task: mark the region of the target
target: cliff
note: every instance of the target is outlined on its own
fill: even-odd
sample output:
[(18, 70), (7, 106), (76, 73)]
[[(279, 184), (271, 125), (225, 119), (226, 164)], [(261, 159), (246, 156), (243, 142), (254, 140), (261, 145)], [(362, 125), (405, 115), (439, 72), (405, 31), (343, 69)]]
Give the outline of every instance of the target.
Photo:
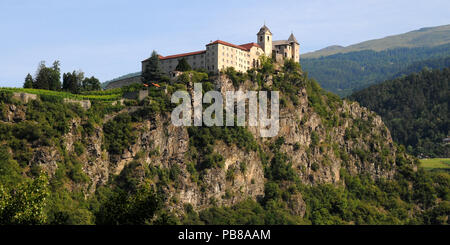
[[(323, 90), (295, 65), (287, 63), (273, 70), (264, 68), (243, 74), (230, 70), (210, 78), (206, 74), (192, 71), (181, 75), (171, 84), (165, 84), (165, 89), (149, 88), (149, 97), (141, 101), (108, 102), (93, 101), (90, 108), (83, 108), (78, 104), (43, 98), (25, 102), (3, 97), (0, 130), (0, 140), (7, 151), (0, 151), (0, 157), (19, 167), (1, 173), (9, 173), (7, 178), (0, 174), (0, 183), (15, 183), (21, 179), (35, 178), (42, 170), (49, 175), (51, 194), (46, 213), (51, 223), (146, 224), (151, 223), (221, 224), (225, 222), (244, 224), (289, 224), (308, 223), (319, 224), (425, 223), (421, 215), (434, 214), (433, 219), (445, 222), (447, 176), (431, 177), (417, 168), (417, 161), (405, 153), (405, 149), (393, 142), (390, 132), (378, 115), (355, 102), (349, 102)], [(170, 95), (177, 90), (192, 91), (195, 82), (201, 82), (205, 91), (216, 90), (225, 95), (225, 91), (280, 91), (280, 128), (277, 137), (260, 138), (261, 126), (243, 127), (176, 127), (171, 122), (171, 111), (176, 106), (170, 103)]]
[[(114, 119), (116, 115), (140, 113), (146, 106), (127, 107), (113, 114), (105, 114), (100, 123), (94, 125), (88, 134), (84, 128), (88, 118), (76, 114), (68, 123), (68, 131), (61, 136), (62, 145), (43, 146), (35, 143), (32, 147), (29, 165), (37, 165), (53, 177), (57, 171), (59, 164), (65, 162), (68, 155), (72, 156), (82, 165), (82, 171), (88, 176), (89, 182), (68, 184), (70, 189), (83, 191), (86, 196), (93, 195), (99, 186), (111, 185), (111, 180), (114, 176), (118, 178), (126, 173), (139, 183), (147, 179), (154, 185), (159, 185), (164, 177), (160, 171), (174, 171), (178, 173), (162, 186), (166, 195), (166, 201), (171, 210), (182, 212), (184, 204), (191, 204), (195, 210), (201, 210), (215, 205), (222, 206), (231, 206), (249, 198), (259, 200), (264, 199), (264, 187), (267, 182), (267, 172), (273, 164), (266, 162), (279, 153), (287, 157), (285, 161), (303, 184), (312, 185), (327, 183), (343, 185), (340, 172), (344, 169), (354, 175), (368, 175), (374, 179), (392, 179), (395, 173), (397, 155), (401, 154), (409, 160), (410, 157), (398, 152), (386, 127), (379, 116), (354, 102), (335, 100), (316, 91), (310, 91), (321, 99), (327, 113), (320, 115), (309, 97), (307, 79), (299, 75), (298, 89), (295, 93), (295, 104), (288, 102), (280, 108), (280, 130), (278, 136), (273, 138), (260, 138), (258, 127), (247, 127), (258, 147), (251, 150), (219, 140), (211, 142), (213, 147), (212, 152), (222, 157), (221, 163), (218, 167), (195, 169), (202, 157), (191, 154), (192, 139), (186, 127), (175, 127), (170, 123), (170, 112), (163, 112), (132, 122), (132, 130), (135, 134), (134, 142), (124, 147), (120, 154), (109, 152), (105, 145), (104, 124)], [(257, 90), (259, 85), (247, 77), (236, 87), (228, 76), (223, 74), (210, 81), (221, 92), (233, 90)], [(12, 123), (26, 121), (27, 104), (17, 106), (10, 104), (5, 107), (5, 121)], [(300, 215), (304, 213), (305, 205), (300, 195), (295, 197), (295, 204)], [(272, 77), (268, 77), (265, 84), (273, 84)], [(281, 178), (282, 182), (288, 183), (290, 179)], [(188, 82), (187, 89), (191, 88), (193, 82)], [(85, 150), (78, 150), (80, 142)]]

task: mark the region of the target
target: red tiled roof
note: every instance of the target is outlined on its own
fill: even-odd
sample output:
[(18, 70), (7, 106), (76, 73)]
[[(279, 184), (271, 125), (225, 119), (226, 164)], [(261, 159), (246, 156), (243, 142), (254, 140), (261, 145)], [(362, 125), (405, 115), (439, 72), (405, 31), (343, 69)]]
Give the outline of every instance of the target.
[(180, 54), (172, 55), (163, 57), (165, 56), (162, 56), (161, 55), (160, 60), (164, 60), (169, 59), (178, 58), (187, 56), (199, 54), (206, 53), (206, 50), (204, 50), (200, 51), (192, 52)]
[(215, 44), (220, 44), (236, 48), (247, 51), (247, 49), (241, 46), (233, 44), (219, 40), (217, 40), (213, 42), (206, 45), (207, 46)]
[[(250, 43), (239, 45), (232, 44), (221, 40), (217, 40), (215, 41), (210, 43), (205, 46), (207, 46), (215, 44), (220, 44), (236, 48), (246, 51), (248, 51), (253, 47), (258, 47), (262, 48), (257, 44), (252, 42), (253, 43)], [(164, 57), (164, 56), (159, 55), (159, 59), (162, 60), (177, 58), (204, 53), (206, 53), (206, 50), (201, 50), (203, 51), (198, 51), (194, 52), (179, 54), (167, 56)], [(149, 60), (150, 58), (147, 59), (142, 62)]]
[[(206, 50), (202, 50), (204, 51), (199, 51), (187, 53), (173, 55), (167, 56), (163, 57), (165, 56), (158, 55), (159, 59), (162, 60), (170, 59), (175, 58), (183, 57), (191, 55), (201, 54), (202, 53), (206, 53)], [(152, 57), (148, 58), (142, 61), (143, 62), (147, 61)]]
[(240, 45), (238, 45), (246, 49), (247, 50), (249, 50), (253, 47), (257, 47), (261, 48), (260, 45), (257, 44), (252, 42), (253, 43), (249, 43)]

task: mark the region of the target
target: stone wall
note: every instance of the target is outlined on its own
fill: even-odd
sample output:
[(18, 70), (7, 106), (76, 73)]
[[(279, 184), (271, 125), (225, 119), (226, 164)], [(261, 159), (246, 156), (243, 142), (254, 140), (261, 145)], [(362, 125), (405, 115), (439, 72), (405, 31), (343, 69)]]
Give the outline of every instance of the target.
[(130, 85), (136, 83), (142, 83), (142, 78), (139, 74), (138, 76), (131, 77), (115, 81), (112, 82), (108, 84), (105, 88), (106, 89), (110, 89), (119, 88)]
[(90, 100), (76, 100), (65, 98), (64, 97), (64, 102), (67, 103), (74, 103), (79, 104), (82, 108), (87, 110), (90, 109), (91, 105), (91, 104)]
[(27, 103), (32, 100), (36, 100), (38, 98), (36, 94), (25, 93), (15, 92), (14, 91), (12, 98), (21, 101), (23, 103)]
[(123, 98), (128, 99), (136, 100), (140, 101), (144, 99), (144, 98), (148, 96), (148, 90), (142, 90), (138, 91), (130, 92), (126, 92), (123, 94)]

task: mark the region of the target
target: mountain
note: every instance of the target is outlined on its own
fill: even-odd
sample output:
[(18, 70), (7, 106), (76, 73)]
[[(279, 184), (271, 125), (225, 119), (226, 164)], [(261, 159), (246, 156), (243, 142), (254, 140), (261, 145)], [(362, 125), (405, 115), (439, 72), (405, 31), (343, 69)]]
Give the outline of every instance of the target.
[(356, 91), (377, 83), (393, 78), (412, 65), (416, 64), (424, 64), (423, 61), (434, 59), (445, 59), (450, 56), (450, 44), (433, 47), (409, 48), (399, 48), (376, 52), (371, 50), (352, 52), (341, 54), (336, 54), (325, 57), (301, 60), (302, 67), (308, 72), (309, 76), (319, 81), (322, 87), (343, 97), (347, 96)]
[(450, 67), (450, 56), (446, 57), (439, 57), (425, 60), (421, 61), (414, 62), (404, 69), (393, 76), (393, 78), (397, 78), (403, 76), (408, 75), (412, 73), (416, 73), (419, 72), (424, 69), (441, 69), (445, 68)]
[(362, 105), (379, 114), (390, 130), (395, 141), (406, 146), (409, 153), (423, 157), (450, 157), (450, 145), (444, 145), (442, 140), (450, 135), (450, 122), (448, 109), (450, 94), (450, 65), (449, 68), (431, 70), (425, 69), (419, 73), (415, 73), (396, 79), (388, 81), (375, 85), (352, 94), (349, 98), (358, 102)]
[[(415, 71), (419, 71), (429, 64), (425, 64), (427, 60), (445, 59), (450, 56), (450, 45), (449, 41), (450, 31), (450, 25), (431, 28), (425, 28), (404, 34), (366, 42), (343, 48), (335, 47), (325, 49), (314, 55), (303, 55), (300, 61), (304, 70), (313, 78), (320, 82), (321, 86), (327, 90), (336, 93), (342, 97), (347, 96), (354, 92), (372, 85), (389, 79), (393, 79), (404, 73), (410, 66), (416, 66)], [(439, 66), (429, 68), (442, 68), (442, 64), (435, 62), (432, 63)], [(319, 56), (321, 58), (309, 58)]]
[(432, 47), (450, 43), (450, 25), (445, 25), (441, 26), (423, 28), (402, 34), (390, 36), (378, 39), (363, 42), (345, 47), (337, 45), (332, 46), (316, 51), (303, 54), (300, 58), (319, 58), (323, 56), (328, 56), (339, 53), (346, 53), (366, 50), (381, 51), (390, 49), (401, 48), (428, 47)]
[[(0, 223), (15, 224), (314, 224), (448, 224), (449, 188), (449, 176), (436, 173), (429, 173), (418, 167), (418, 161), (406, 153), (403, 147), (394, 143), (389, 130), (378, 115), (354, 102), (347, 101), (325, 91), (314, 81), (307, 78), (295, 62), (287, 62), (280, 72), (276, 72), (269, 59), (258, 72), (238, 73), (231, 69), (220, 75), (211, 77), (206, 73), (188, 71), (171, 84), (160, 84), (167, 88), (148, 87), (150, 97), (141, 101), (129, 100), (122, 104), (96, 98), (90, 108), (82, 109), (72, 100), (67, 104), (57, 92), (27, 101), (20, 101), (23, 97), (0, 91), (1, 110), (0, 125), (0, 197)], [(278, 136), (271, 138), (260, 138), (260, 131), (264, 126), (230, 127), (179, 127), (171, 124), (171, 112), (175, 105), (170, 103), (171, 93), (178, 90), (192, 91), (196, 82), (201, 82), (205, 91), (215, 90), (224, 96), (227, 91), (280, 91), (280, 119)]]
[(141, 72), (135, 72), (133, 73), (129, 73), (125, 75), (123, 75), (119, 77), (106, 81), (102, 83), (101, 82), (101, 86), (104, 90), (108, 84), (115, 81), (126, 79), (131, 77), (135, 77), (136, 76), (141, 75)]

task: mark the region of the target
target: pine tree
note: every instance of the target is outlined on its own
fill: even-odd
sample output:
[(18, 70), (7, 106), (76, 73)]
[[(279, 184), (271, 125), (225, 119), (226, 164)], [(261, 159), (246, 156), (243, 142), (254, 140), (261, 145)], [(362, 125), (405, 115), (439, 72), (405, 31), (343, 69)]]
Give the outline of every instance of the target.
[(82, 88), (82, 82), (84, 78), (84, 73), (81, 71), (74, 71), (71, 73), (64, 73), (63, 76), (63, 90), (68, 91), (75, 94), (81, 92)]
[(175, 70), (178, 71), (188, 71), (193, 69), (191, 67), (185, 58), (183, 58), (178, 61), (178, 64)]
[(23, 87), (26, 88), (33, 88), (33, 80), (32, 76), (28, 73), (25, 79), (25, 81)]
[(54, 60), (53, 66), (50, 73), (49, 88), (50, 90), (54, 90), (56, 91), (61, 89), (60, 72), (60, 63), (57, 59), (55, 62)]
[(153, 51), (151, 56), (146, 66), (143, 74), (144, 82), (155, 81), (160, 81), (163, 76), (163, 72), (161, 68), (160, 59), (159, 61), (159, 56), (156, 51)]

